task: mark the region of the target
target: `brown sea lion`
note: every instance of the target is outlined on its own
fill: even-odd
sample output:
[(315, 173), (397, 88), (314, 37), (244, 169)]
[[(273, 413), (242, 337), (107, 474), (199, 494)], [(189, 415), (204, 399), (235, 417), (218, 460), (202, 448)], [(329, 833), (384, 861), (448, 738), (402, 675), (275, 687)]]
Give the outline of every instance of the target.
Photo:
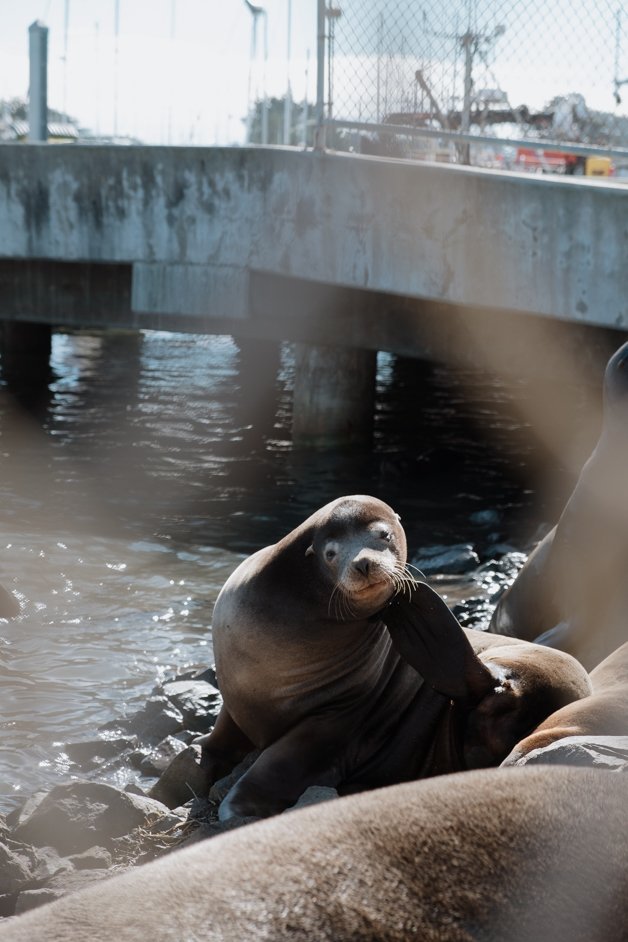
[(578, 736), (628, 736), (628, 642), (610, 655), (591, 672), (592, 694), (569, 704), (552, 714), (540, 724), (534, 732), (517, 744), (503, 764), (514, 765), (526, 755), (536, 749), (544, 747), (564, 738)]
[[(259, 551), (241, 564), (222, 589), (214, 611), (213, 636), (218, 682), (225, 701), (214, 730), (201, 740), (202, 762), (210, 782), (231, 769), (248, 751), (263, 750), (220, 805), (220, 818), (268, 816), (288, 808), (312, 784), (336, 786), (341, 792), (377, 787), (444, 771), (502, 762), (514, 744), (556, 708), (590, 691), (586, 672), (566, 655), (463, 630), (438, 595), (422, 583), (411, 588), (405, 569), (406, 541), (398, 517), (389, 506), (370, 496), (341, 497), (319, 510), (279, 542)], [(394, 606), (380, 616), (383, 606), (396, 593)]]
[(240, 942), (354, 942), (473, 942), (625, 942), (628, 923), (628, 777), (597, 770), (560, 767), (538, 767), (467, 772), (355, 795), (264, 821), (189, 847), (0, 924), (0, 942)]
[[(493, 632), (537, 641), (573, 653), (590, 670), (628, 638), (628, 431), (628, 342), (618, 349), (609, 361), (605, 372), (603, 426), (597, 445), (583, 468), (575, 488), (557, 524), (534, 550), (512, 584), (498, 602), (488, 629)], [(594, 631), (588, 630), (592, 624), (600, 627)]]

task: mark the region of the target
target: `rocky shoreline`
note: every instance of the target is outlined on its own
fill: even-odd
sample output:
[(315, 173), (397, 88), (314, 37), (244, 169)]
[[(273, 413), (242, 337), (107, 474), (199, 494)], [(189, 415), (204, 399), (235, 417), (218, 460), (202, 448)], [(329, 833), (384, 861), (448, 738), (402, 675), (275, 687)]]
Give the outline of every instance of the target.
[[(214, 670), (209, 668), (201, 672), (182, 673), (157, 685), (137, 714), (104, 725), (94, 740), (64, 743), (62, 749), (72, 764), (69, 781), (33, 795), (19, 808), (0, 818), (0, 918), (22, 913), (99, 880), (154, 859), (170, 851), (229, 829), (218, 822), (218, 807), (223, 797), (257, 755), (252, 753), (237, 769), (211, 787), (208, 798), (199, 764), (200, 749), (193, 741), (214, 726), (221, 703)], [(505, 547), (501, 560), (480, 565), (471, 545), (463, 544), (452, 547), (436, 547), (429, 553), (419, 551), (413, 561), (441, 588), (453, 574), (481, 587), (485, 578), (510, 583), (525, 556)], [(577, 737), (534, 752), (517, 764), (553, 763), (586, 765), (628, 772), (628, 737)], [(484, 591), (467, 598), (458, 615), (475, 624), (486, 622), (486, 607), (494, 605), (493, 593)], [(132, 767), (146, 777), (146, 789), (131, 783), (122, 789), (101, 780), (115, 778), (115, 772)], [(303, 795), (296, 807), (336, 797), (335, 789), (314, 786)]]

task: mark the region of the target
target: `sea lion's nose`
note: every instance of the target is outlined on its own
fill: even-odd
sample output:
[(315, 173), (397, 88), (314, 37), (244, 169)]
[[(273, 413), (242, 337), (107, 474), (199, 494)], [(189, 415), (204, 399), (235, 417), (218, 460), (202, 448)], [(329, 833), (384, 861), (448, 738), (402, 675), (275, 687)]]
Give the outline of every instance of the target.
[(359, 557), (353, 561), (353, 565), (354, 569), (367, 578), (371, 567), (371, 562), (368, 557)]

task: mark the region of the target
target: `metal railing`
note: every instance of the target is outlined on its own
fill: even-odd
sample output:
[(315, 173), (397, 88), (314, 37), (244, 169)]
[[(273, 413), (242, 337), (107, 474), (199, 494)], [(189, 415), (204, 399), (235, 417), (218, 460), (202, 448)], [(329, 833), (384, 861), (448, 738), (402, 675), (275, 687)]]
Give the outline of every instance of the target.
[(612, 158), (617, 172), (628, 171), (628, 0), (454, 0), (450, 3), (429, 0), (318, 0), (318, 96), (319, 144), (325, 129), (326, 146), (384, 154), (492, 166), (513, 166), (534, 171), (585, 172), (588, 158), (597, 158), (597, 172), (606, 173)]

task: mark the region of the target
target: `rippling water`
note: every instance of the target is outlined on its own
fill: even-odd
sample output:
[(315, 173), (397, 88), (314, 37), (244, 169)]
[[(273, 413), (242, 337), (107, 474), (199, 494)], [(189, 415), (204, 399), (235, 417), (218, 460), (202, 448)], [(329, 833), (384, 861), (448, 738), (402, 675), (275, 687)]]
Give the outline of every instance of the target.
[[(272, 349), (240, 350), (230, 338), (158, 333), (103, 332), (54, 335), (50, 380), (37, 396), (28, 384), (17, 398), (0, 386), (0, 582), (21, 594), (25, 615), (11, 622), (0, 622), (1, 731), (0, 810), (73, 773), (60, 744), (94, 737), (99, 726), (135, 711), (158, 679), (182, 669), (212, 664), (210, 624), (213, 602), (225, 578), (245, 554), (278, 538), (323, 503), (344, 493), (372, 493), (392, 503), (401, 514), (411, 549), (471, 541), (485, 566), (467, 578), (440, 580), (450, 601), (488, 600), (501, 576), (490, 560), (504, 552), (503, 542), (525, 545), (541, 520), (553, 520), (559, 503), (546, 504), (535, 482), (547, 459), (511, 406), (523, 392), (480, 374), (456, 373), (379, 354), (375, 444), (368, 450), (323, 455), (296, 451), (289, 442), (293, 366), (289, 345), (274, 364)], [(489, 605), (476, 607), (476, 621), (485, 618)]]

